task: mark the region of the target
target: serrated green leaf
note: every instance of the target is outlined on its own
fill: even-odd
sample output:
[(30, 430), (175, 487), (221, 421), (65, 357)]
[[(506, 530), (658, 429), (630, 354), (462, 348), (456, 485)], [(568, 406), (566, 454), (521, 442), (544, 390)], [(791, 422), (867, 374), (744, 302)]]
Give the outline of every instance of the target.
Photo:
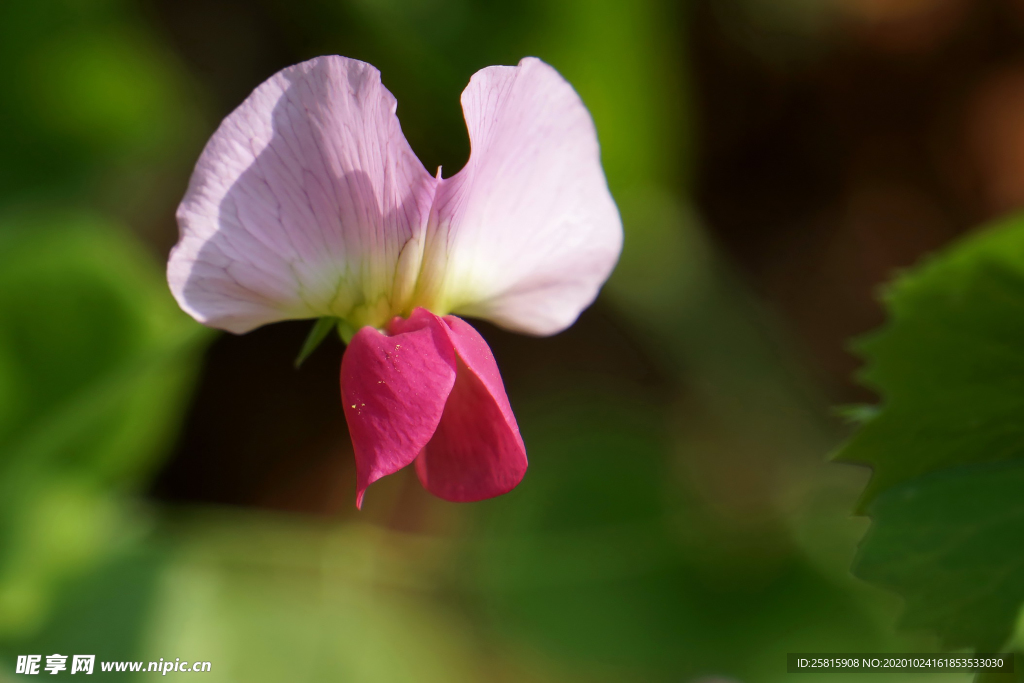
[(936, 630), (948, 648), (972, 647), (985, 652), (995, 652), (1005, 645), (1014, 628), (1024, 597), (1024, 460), (1005, 463), (969, 465), (931, 474), (892, 488), (879, 495), (869, 510), (874, 522), (862, 544), (853, 568), (856, 576), (896, 591), (906, 599), (904, 622), (906, 627)]
[(1008, 638), (1024, 597), (1024, 385), (1024, 219), (1017, 216), (970, 237), (898, 279), (885, 296), (890, 320), (884, 328), (856, 344), (867, 363), (861, 379), (881, 394), (882, 404), (838, 454), (840, 460), (870, 464), (875, 472), (860, 502), (874, 520), (854, 567), (860, 577), (894, 590), (906, 599), (905, 625), (936, 631), (949, 647), (999, 648)]
[(875, 471), (862, 499), (862, 509), (881, 491), (930, 472), (967, 463), (990, 462), (1024, 457), (1024, 343), (1024, 219), (1017, 217), (968, 239), (897, 280), (884, 297), (891, 317), (885, 328), (856, 344), (867, 363), (861, 380), (879, 392), (883, 401), (877, 416), (869, 419), (838, 455), (840, 460), (869, 464)]

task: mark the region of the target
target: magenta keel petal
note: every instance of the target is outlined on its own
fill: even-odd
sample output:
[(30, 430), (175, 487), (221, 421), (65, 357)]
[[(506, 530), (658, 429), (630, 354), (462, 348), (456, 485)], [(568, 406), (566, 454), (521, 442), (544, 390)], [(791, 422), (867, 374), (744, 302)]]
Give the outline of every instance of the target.
[(527, 468), (526, 452), (493, 356), (484, 339), (469, 324), (454, 316), (446, 316), (444, 320), (457, 355), (457, 375), (436, 431), (416, 460), (417, 473), (425, 488), (438, 497), (455, 502), (477, 501), (506, 493), (520, 482)]
[(361, 506), (364, 493), (369, 484), (408, 465), (434, 435), (456, 378), (456, 355), (445, 325), (437, 318), (419, 308), (407, 321), (402, 321), (398, 333), (388, 336), (371, 327), (362, 328), (352, 339), (343, 357), (341, 368), (341, 390), (344, 409), (354, 448), (357, 471), (357, 506)]
[(468, 502), (497, 496), (514, 488), (526, 473), (527, 461), (524, 446), (492, 354), (484, 339), (469, 324), (453, 316), (441, 318), (419, 307), (408, 319), (394, 318), (386, 334), (370, 327), (363, 328), (352, 339), (342, 360), (341, 381), (344, 409), (354, 446), (357, 469), (357, 506), (361, 506), (365, 489), (373, 482), (404, 467), (415, 459), (420, 480), (431, 493), (449, 501)]

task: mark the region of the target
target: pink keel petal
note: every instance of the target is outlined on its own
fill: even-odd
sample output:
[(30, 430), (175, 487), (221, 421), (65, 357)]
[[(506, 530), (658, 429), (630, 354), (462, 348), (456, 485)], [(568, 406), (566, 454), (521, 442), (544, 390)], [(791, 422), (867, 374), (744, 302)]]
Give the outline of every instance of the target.
[(489, 347), (479, 333), (467, 323), (453, 315), (443, 318), (457, 355), (457, 375), (436, 431), (416, 460), (417, 473), (425, 488), (438, 497), (455, 502), (477, 501), (506, 493), (516, 486), (524, 475), (528, 464), (524, 446), (495, 361)]
[(371, 327), (365, 327), (356, 333), (345, 352), (341, 367), (341, 390), (344, 409), (354, 448), (357, 470), (357, 506), (361, 507), (363, 496), (369, 484), (408, 465), (434, 435), (449, 395), (456, 380), (456, 356), (445, 326), (438, 318), (418, 308), (408, 320), (401, 321), (393, 335), (388, 336)]

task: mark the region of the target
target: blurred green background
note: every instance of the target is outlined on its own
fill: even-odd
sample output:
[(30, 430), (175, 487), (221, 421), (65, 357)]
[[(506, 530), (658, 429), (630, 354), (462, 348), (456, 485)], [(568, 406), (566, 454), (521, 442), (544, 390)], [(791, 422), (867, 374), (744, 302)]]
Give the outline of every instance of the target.
[[(17, 654), (96, 654), (98, 660), (209, 660), (209, 681), (755, 682), (784, 680), (786, 652), (936, 651), (928, 635), (898, 630), (899, 600), (852, 578), (848, 567), (868, 520), (851, 515), (868, 470), (826, 461), (848, 431), (831, 406), (873, 399), (850, 381), (856, 365), (845, 341), (882, 321), (874, 290), (894, 272), (979, 222), (1024, 204), (1024, 7), (1013, 0), (622, 0), (7, 0), (0, 7), (0, 337), (0, 681), (13, 680)], [(532, 463), (521, 487), (498, 500), (458, 506), (429, 497), (408, 470), (373, 485), (361, 514), (354, 509), (354, 469), (337, 387), (341, 342), (325, 343), (298, 372), (291, 366), (310, 323), (282, 323), (237, 338), (201, 328), (176, 308), (163, 278), (164, 260), (177, 235), (173, 213), (203, 144), (222, 117), (276, 69), (330, 52), (370, 61), (397, 98), (404, 131), (427, 168), (459, 169), (469, 153), (457, 97), (476, 69), (536, 54), (573, 83), (596, 120), (608, 180), (623, 216), (627, 240), (621, 263), (600, 299), (571, 330), (550, 339), (524, 338), (480, 324), (497, 357)], [(968, 681), (969, 675), (916, 675), (916, 681)], [(800, 680), (857, 681), (857, 676), (802, 674)]]

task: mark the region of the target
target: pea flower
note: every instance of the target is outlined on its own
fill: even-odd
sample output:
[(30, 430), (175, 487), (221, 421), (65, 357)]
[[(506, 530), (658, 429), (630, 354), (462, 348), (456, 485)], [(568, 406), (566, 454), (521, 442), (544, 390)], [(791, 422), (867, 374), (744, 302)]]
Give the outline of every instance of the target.
[(262, 84), (220, 125), (201, 154), (177, 214), (181, 237), (169, 256), (168, 281), (178, 304), (199, 322), (238, 334), (283, 319), (318, 318), (336, 324), (348, 345), (341, 363), (341, 393), (357, 465), (357, 507), (370, 483), (414, 462), (421, 483), (433, 494), (450, 501), (476, 501), (505, 493), (520, 483), (527, 466), (526, 452), (493, 355), (482, 336), (458, 315), (487, 319), (507, 329), (533, 335), (550, 335), (567, 328), (592, 301), (617, 261), (622, 241), (621, 221), (604, 179), (593, 122), (575, 91), (553, 68), (535, 58), (524, 58), (517, 67), (492, 66), (475, 73), (461, 98), (472, 150), (465, 168), (448, 178), (428, 173), (406, 141), (396, 115), (396, 101), (372, 65), (339, 56), (325, 56), (286, 68)]

